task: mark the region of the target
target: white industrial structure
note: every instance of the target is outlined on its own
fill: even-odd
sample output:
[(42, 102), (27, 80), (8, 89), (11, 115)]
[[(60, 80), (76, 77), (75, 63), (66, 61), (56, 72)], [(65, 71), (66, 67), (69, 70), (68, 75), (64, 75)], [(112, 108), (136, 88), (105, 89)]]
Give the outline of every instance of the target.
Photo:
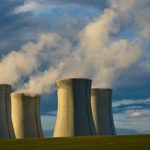
[(9, 85), (4, 84), (0, 84), (0, 138), (15, 138), (13, 129), (12, 125), (11, 114), (11, 103), (10, 96), (11, 90), (11, 86)]
[[(91, 89), (91, 85), (92, 81), (90, 79), (74, 78), (69, 79), (59, 80), (57, 82), (58, 106), (57, 117), (54, 132), (54, 137), (63, 137), (82, 136), (105, 135), (115, 135), (116, 133), (113, 119), (112, 106), (112, 89), (101, 89), (99, 88)], [(21, 93), (11, 93), (11, 86), (4, 84), (0, 84), (0, 138), (15, 138), (19, 139), (26, 138), (38, 138), (43, 137), (43, 133), (41, 124), (40, 113), (40, 96), (36, 95)]]
[(93, 117), (96, 130), (98, 135), (115, 135), (116, 133), (113, 119), (112, 106), (112, 89), (92, 89), (91, 92), (91, 104)]
[(12, 120), (15, 134), (16, 138), (20, 138), (18, 139), (25, 138), (34, 138), (43, 137), (43, 133), (41, 125), (40, 114), (40, 96), (36, 95), (37, 96), (29, 96), (23, 93), (13, 93), (12, 95), (11, 93), (12, 109)]
[(71, 79), (66, 79), (57, 81), (58, 93), (58, 109), (56, 122), (54, 132), (54, 137), (63, 137), (82, 136), (91, 136), (96, 134), (96, 132), (92, 116), (90, 100), (91, 94), (91, 80), (87, 79), (83, 79), (73, 78)]

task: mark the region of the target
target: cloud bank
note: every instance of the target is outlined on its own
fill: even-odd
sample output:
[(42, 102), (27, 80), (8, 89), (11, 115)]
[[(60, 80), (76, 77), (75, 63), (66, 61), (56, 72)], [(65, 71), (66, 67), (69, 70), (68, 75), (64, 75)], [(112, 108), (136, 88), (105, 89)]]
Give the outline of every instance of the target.
[[(126, 134), (128, 134), (128, 131), (134, 131), (129, 134), (139, 134), (143, 133), (145, 134), (149, 134), (149, 130), (150, 114), (149, 105), (150, 107), (150, 99), (139, 99), (141, 100), (135, 99), (125, 99), (127, 100), (122, 100), (113, 103), (113, 109), (115, 113), (114, 114), (115, 125), (119, 134), (120, 132), (122, 135), (122, 131), (119, 129), (123, 129), (126, 130)], [(119, 111), (116, 111), (117, 110)]]

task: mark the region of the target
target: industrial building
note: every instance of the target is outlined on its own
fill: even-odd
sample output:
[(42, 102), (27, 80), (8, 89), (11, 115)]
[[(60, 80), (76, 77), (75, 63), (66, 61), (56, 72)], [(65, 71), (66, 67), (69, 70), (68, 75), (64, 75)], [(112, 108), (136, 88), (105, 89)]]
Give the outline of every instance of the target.
[(13, 126), (12, 128), (11, 112), (11, 98), (10, 100), (11, 87), (10, 85), (2, 84), (0, 84), (0, 138), (6, 138), (10, 139), (11, 138), (15, 138), (14, 133)]
[(90, 100), (91, 94), (91, 83), (92, 81), (88, 79), (84, 79), (72, 78), (70, 79), (66, 79), (57, 81), (57, 85), (58, 91), (57, 89), (58, 97), (58, 109), (55, 127), (54, 132), (54, 137), (63, 137), (82, 136), (89, 136), (96, 135), (96, 132), (92, 116)]
[(11, 93), (12, 109), (12, 119), (15, 135), (17, 139), (28, 138), (36, 138), (43, 137), (43, 133), (41, 125), (40, 112), (40, 97), (39, 95), (33, 96), (29, 96), (23, 93), (13, 93), (12, 95)]
[[(75, 78), (59, 80), (57, 82), (58, 106), (58, 108), (55, 126), (54, 133), (53, 137), (63, 137), (82, 136), (105, 135), (115, 135), (116, 133), (113, 119), (112, 106), (112, 89), (101, 89), (99, 88), (91, 89), (91, 85), (92, 81), (89, 79)], [(41, 124), (40, 113), (40, 96), (36, 95), (21, 93), (11, 93), (11, 85), (1, 84), (0, 87), (0, 138), (15, 138), (19, 139), (28, 138), (38, 138), (43, 137), (43, 133)]]
[(112, 106), (112, 89), (92, 89), (91, 92), (91, 104), (93, 117), (96, 130), (97, 134), (100, 135), (115, 135), (116, 133), (113, 119)]

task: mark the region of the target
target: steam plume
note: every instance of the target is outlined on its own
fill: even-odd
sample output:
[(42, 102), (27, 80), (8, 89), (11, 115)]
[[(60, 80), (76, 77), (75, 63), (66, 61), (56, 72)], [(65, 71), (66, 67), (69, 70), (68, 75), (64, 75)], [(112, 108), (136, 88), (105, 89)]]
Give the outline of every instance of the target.
[[(1, 81), (10, 81), (13, 83), (17, 81), (22, 75), (27, 74), (27, 75), (31, 74), (29, 81), (22, 86), (19, 91), (38, 93), (48, 92), (52, 89), (54, 84), (56, 80), (60, 78), (72, 77), (76, 77), (93, 78), (93, 87), (112, 87), (120, 74), (131, 67), (141, 59), (144, 54), (145, 50), (149, 49), (150, 30), (148, 21), (150, 20), (150, 16), (146, 15), (150, 10), (150, 8), (146, 8), (146, 14), (142, 9), (148, 1), (144, 0), (140, 2), (136, 0), (132, 0), (128, 3), (124, 3), (124, 0), (109, 0), (110, 8), (104, 10), (103, 14), (92, 22), (86, 25), (84, 29), (79, 33), (78, 44), (74, 46), (70, 41), (58, 35), (54, 34), (54, 38), (49, 32), (49, 35), (45, 35), (46, 40), (49, 36), (53, 39), (53, 42), (43, 40), (42, 44), (38, 44), (42, 42), (39, 42), (33, 45), (38, 49), (35, 54), (34, 52), (32, 55), (26, 50), (21, 51), (17, 53), (15, 57), (22, 56), (21, 58), (27, 55), (29, 58), (27, 63), (25, 60), (27, 59), (20, 59), (23, 64), (24, 60), (27, 67), (21, 68), (22, 67), (14, 62), (13, 67), (14, 74), (17, 78), (14, 80), (9, 79), (9, 72), (13, 72), (9, 68), (7, 72), (8, 77), (4, 80), (4, 76)], [(36, 74), (32, 74), (33, 70), (38, 67), (38, 63), (42, 63), (37, 60), (37, 59), (41, 50), (47, 43), (50, 47), (46, 47), (45, 53), (49, 58), (49, 68), (43, 72), (39, 72)], [(10, 66), (12, 65), (7, 65), (14, 52), (11, 53), (1, 61), (0, 67), (0, 71), (5, 72), (1, 69), (3, 65), (4, 66)], [(128, 38), (121, 34), (121, 32), (123, 29), (127, 32), (129, 29), (129, 24), (132, 24), (130, 33)], [(53, 43), (55, 46), (55, 52), (53, 49)]]

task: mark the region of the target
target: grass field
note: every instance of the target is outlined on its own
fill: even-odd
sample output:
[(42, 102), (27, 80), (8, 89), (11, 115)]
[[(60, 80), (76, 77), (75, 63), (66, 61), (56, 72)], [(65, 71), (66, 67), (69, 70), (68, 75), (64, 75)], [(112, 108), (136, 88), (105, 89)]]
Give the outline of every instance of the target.
[(0, 140), (0, 150), (150, 150), (150, 135), (133, 135), (131, 136), (124, 136), (104, 137), (83, 137), (63, 138), (53, 138), (39, 139), (35, 139), (15, 140)]

